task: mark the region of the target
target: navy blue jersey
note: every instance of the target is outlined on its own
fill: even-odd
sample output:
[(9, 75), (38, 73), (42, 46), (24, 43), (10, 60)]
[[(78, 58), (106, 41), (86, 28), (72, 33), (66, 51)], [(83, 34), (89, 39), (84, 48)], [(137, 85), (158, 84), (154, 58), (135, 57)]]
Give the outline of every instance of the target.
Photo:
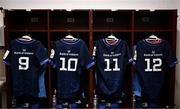
[(25, 96), (30, 96), (37, 97), (38, 95), (39, 90), (38, 85), (39, 70), (40, 66), (44, 64), (48, 61), (48, 57), (46, 52), (42, 44), (38, 41), (33, 39), (29, 41), (25, 41), (18, 39), (14, 39), (16, 40), (12, 40), (9, 47), (9, 50), (7, 50), (3, 58), (4, 63), (10, 65), (11, 69), (12, 81), (11, 79), (13, 94), (14, 97)]
[(78, 97), (81, 93), (81, 86), (80, 79), (82, 72), (82, 68), (85, 67), (88, 69), (89, 68), (93, 65), (93, 62), (89, 54), (86, 44), (81, 39), (73, 40), (75, 41), (70, 41), (63, 39), (59, 39), (61, 40), (56, 41), (51, 52), (51, 55), (53, 66), (56, 67), (57, 71), (57, 84), (56, 82), (57, 88), (57, 97), (60, 99), (66, 99)]
[(140, 41), (139, 41), (136, 46), (135, 49), (135, 62), (136, 72), (139, 79), (140, 84), (142, 89), (142, 94), (145, 98), (153, 100), (157, 100), (160, 94), (163, 84), (166, 70), (170, 67), (174, 66), (177, 62), (177, 60), (175, 56), (173, 54), (171, 50), (170, 46), (167, 41), (163, 40), (162, 39), (160, 43), (154, 44), (149, 43), (144, 39)]
[(129, 51), (128, 46), (126, 42), (120, 39), (119, 39), (117, 43), (113, 45), (108, 44), (106, 41), (106, 39), (102, 39), (98, 41), (97, 40), (96, 47), (95, 55), (96, 67), (96, 87), (97, 93), (114, 98), (117, 97), (121, 97), (122, 92), (122, 88), (124, 77), (124, 75), (127, 63), (131, 61), (132, 60)]

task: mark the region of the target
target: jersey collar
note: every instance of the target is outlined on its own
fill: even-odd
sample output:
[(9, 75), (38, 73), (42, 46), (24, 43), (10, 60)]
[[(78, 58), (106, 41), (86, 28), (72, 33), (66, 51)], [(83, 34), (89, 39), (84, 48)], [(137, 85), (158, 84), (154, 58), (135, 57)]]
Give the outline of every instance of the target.
[(147, 45), (152, 46), (156, 46), (160, 45), (163, 41), (163, 38), (160, 42), (156, 43), (151, 43), (147, 41), (144, 39), (143, 38), (143, 42)]
[(29, 44), (34, 42), (35, 40), (34, 39), (27, 41), (29, 40), (25, 41), (26, 40), (21, 40), (18, 38), (17, 37), (16, 41), (23, 44)]
[(61, 40), (63, 43), (71, 45), (74, 44), (78, 43), (80, 40), (81, 39), (73, 40), (75, 41), (70, 41), (64, 40), (64, 38), (61, 39)]
[(106, 44), (104, 45), (111, 46), (115, 46), (119, 44), (121, 40), (122, 39), (118, 39), (116, 43), (112, 44), (109, 44), (104, 37), (103, 42)]

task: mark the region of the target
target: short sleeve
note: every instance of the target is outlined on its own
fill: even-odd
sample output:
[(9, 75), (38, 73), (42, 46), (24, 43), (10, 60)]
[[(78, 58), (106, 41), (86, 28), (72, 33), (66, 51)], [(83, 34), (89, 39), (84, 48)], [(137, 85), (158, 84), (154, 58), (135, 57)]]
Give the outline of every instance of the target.
[(54, 43), (53, 42), (52, 47), (50, 55), (50, 63), (53, 67), (54, 69), (57, 65), (56, 64), (56, 44)]
[(40, 63), (40, 65), (42, 65), (46, 63), (47, 61), (48, 63), (48, 52), (46, 48), (44, 48), (44, 46), (39, 42), (38, 46), (37, 46), (36, 50), (35, 54), (36, 52), (36, 57), (37, 57)]
[(85, 43), (83, 42), (80, 49), (81, 50), (80, 53), (80, 60), (79, 58), (81, 66), (85, 66), (86, 68), (87, 69), (88, 69), (94, 65), (94, 62), (88, 51), (88, 49)]
[(3, 57), (3, 63), (7, 64), (5, 65), (10, 65), (11, 63), (11, 57), (10, 59), (11, 55), (11, 52), (9, 48), (8, 51), (7, 49)]
[(126, 49), (125, 59), (127, 64), (132, 62), (133, 61), (132, 56), (129, 50), (129, 48), (126, 42), (125, 44), (125, 51)]
[(137, 59), (137, 45), (134, 45), (132, 49), (130, 51), (131, 57), (132, 55), (133, 64), (135, 64)]
[(96, 40), (95, 46), (94, 44), (93, 51), (92, 58), (94, 62), (96, 62), (97, 50), (98, 46), (97, 48), (98, 45)]
[(6, 51), (3, 57), (3, 63), (7, 65), (11, 65), (11, 57), (12, 47), (11, 49), (12, 45), (12, 42), (11, 42), (8, 49)]
[(172, 50), (172, 49), (169, 44), (168, 42), (166, 45), (165, 53), (166, 55), (166, 62), (169, 67), (171, 67), (175, 66), (178, 62), (176, 57)]

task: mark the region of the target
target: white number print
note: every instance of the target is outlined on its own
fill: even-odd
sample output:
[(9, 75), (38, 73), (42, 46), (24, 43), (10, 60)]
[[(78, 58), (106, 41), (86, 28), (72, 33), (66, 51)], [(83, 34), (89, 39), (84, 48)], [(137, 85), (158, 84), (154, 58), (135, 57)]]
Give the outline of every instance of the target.
[[(62, 61), (62, 65), (59, 70), (62, 71), (76, 71), (78, 60), (76, 58), (72, 58), (68, 59), (68, 61), (67, 66), (68, 64), (67, 68), (65, 67), (66, 63), (65, 65), (66, 61), (65, 58), (60, 58), (60, 61)], [(73, 67), (71, 66), (74, 61), (74, 66)]]
[(157, 72), (155, 71), (162, 71), (162, 69), (160, 68), (162, 64), (162, 60), (160, 58), (156, 58), (154, 59), (153, 60), (153, 68), (150, 68), (150, 64), (151, 60), (149, 59), (145, 59), (145, 60), (147, 64), (147, 68), (146, 66), (145, 72), (149, 72), (153, 71)]
[(114, 61), (112, 62), (115, 62), (115, 64), (114, 68), (110, 68), (110, 59), (106, 59), (104, 60), (106, 63), (106, 69), (105, 67), (104, 71), (120, 71), (120, 68), (118, 68), (118, 59), (116, 58), (112, 60)]
[(20, 57), (19, 60), (19, 70), (27, 70), (29, 67), (29, 57)]
[(153, 63), (154, 63), (153, 67), (153, 71), (162, 71), (162, 69), (157, 67), (160, 67), (162, 64), (162, 60), (159, 58), (155, 59), (153, 59)]

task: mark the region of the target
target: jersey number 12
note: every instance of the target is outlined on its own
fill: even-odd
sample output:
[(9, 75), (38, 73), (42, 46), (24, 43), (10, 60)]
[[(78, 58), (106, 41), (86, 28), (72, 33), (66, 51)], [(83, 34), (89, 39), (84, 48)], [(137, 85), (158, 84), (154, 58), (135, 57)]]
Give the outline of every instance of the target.
[(160, 68), (162, 64), (162, 60), (159, 58), (152, 59), (153, 63), (153, 64), (152, 68), (149, 67), (151, 66), (150, 63), (151, 60), (147, 58), (145, 59), (146, 63), (147, 67), (146, 66), (145, 72), (158, 71), (162, 71), (162, 69)]

